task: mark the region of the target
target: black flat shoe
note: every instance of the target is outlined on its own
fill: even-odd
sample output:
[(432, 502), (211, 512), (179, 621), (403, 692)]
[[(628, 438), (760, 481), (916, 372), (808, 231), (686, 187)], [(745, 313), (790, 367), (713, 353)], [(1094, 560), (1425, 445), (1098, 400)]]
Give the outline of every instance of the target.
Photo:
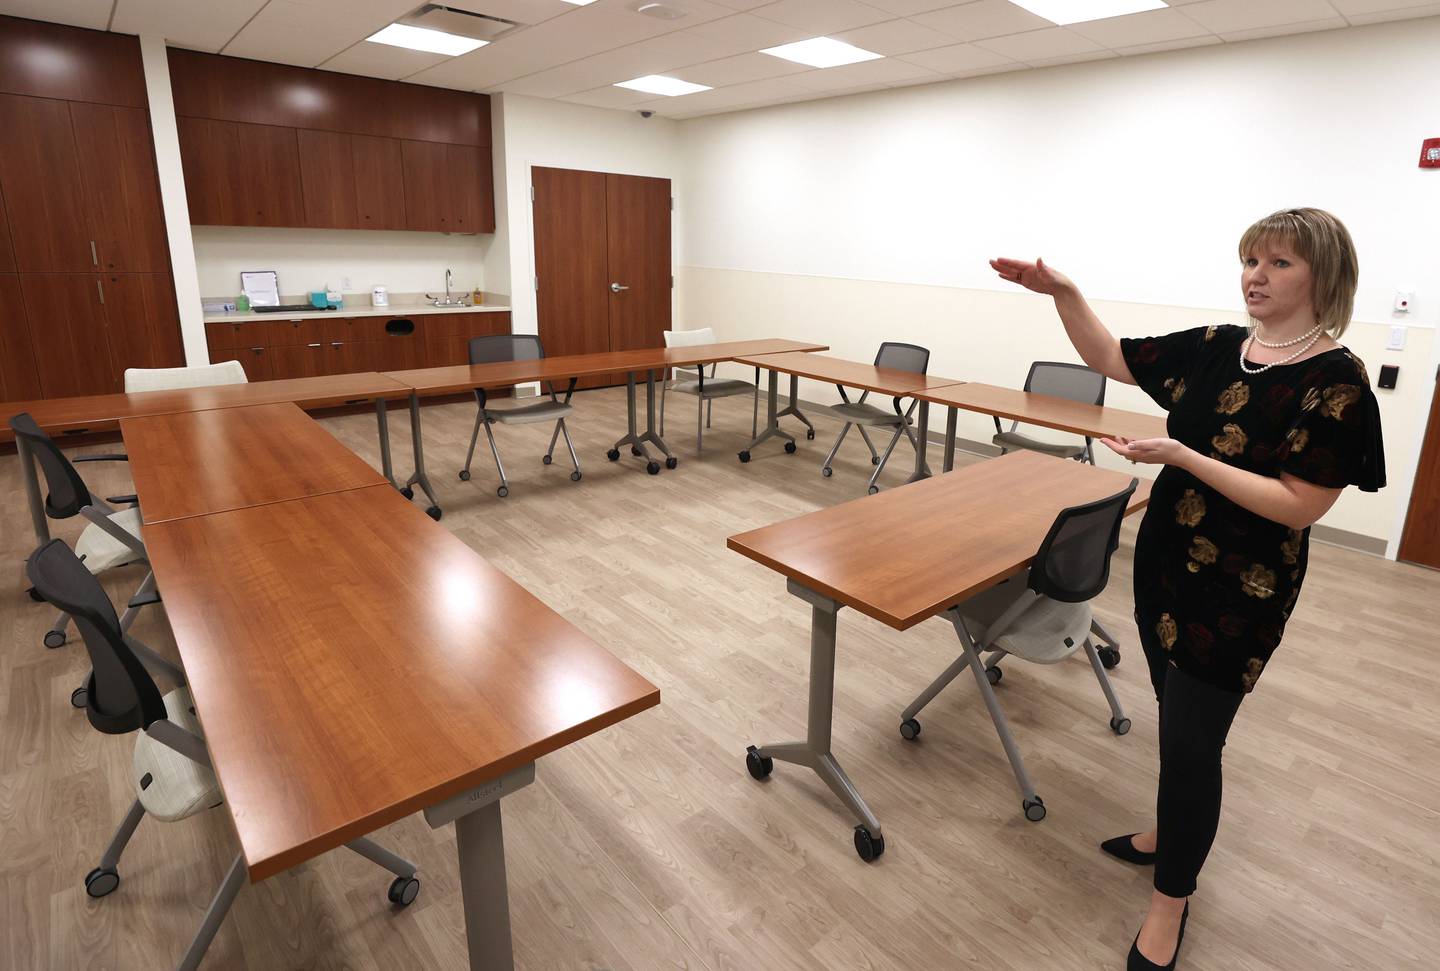
[(1105, 841), (1100, 844), (1102, 850), (1128, 863), (1143, 866), (1154, 865), (1156, 853), (1140, 851), (1133, 846), (1133, 836), (1140, 834), (1129, 834), (1129, 835), (1113, 838)]
[(1143, 955), (1138, 948), (1138, 931), (1127, 958), (1127, 971), (1174, 971), (1177, 965), (1178, 955), (1188, 920), (1188, 901), (1186, 902), (1177, 936), (1175, 951), (1168, 964), (1163, 966), (1155, 964)]

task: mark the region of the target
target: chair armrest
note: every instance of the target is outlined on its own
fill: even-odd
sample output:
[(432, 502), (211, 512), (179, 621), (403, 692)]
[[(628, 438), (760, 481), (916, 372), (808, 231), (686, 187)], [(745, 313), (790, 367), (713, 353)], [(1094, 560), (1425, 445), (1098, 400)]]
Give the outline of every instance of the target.
[(77, 456), (70, 460), (73, 463), (104, 461), (128, 461), (128, 455), (121, 453), (108, 453), (106, 454), (97, 454)]
[(138, 495), (134, 494), (106, 497), (106, 502), (114, 504), (127, 504), (132, 505), (138, 503)]

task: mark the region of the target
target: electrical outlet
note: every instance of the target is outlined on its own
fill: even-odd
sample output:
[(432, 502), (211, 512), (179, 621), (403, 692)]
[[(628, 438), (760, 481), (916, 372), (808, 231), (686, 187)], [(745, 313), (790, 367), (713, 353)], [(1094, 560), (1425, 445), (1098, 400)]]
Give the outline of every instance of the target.
[(1386, 346), (1386, 350), (1403, 350), (1405, 345), (1406, 331), (1405, 325), (1401, 324), (1391, 325), (1389, 331), (1389, 335)]
[(342, 276), (341, 281), (341, 287), (344, 292), (350, 292), (352, 289), (351, 278), (348, 276)]

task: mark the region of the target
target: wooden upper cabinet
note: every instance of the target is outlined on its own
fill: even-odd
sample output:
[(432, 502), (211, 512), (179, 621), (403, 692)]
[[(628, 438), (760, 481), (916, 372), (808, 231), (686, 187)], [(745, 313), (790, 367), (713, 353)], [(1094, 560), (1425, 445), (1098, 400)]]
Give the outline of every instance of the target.
[(297, 131), (280, 126), (245, 124), (177, 116), (183, 168), (192, 224), (295, 227), (307, 226), (303, 201)]
[(169, 270), (168, 247), (148, 116), (144, 109), (72, 103), (70, 109), (91, 236), (95, 243), (98, 268), (108, 271), (142, 271), (163, 272)]
[(406, 216), (406, 229), (426, 231), (456, 231), (453, 201), (447, 198), (448, 180), (447, 172), (448, 160), (447, 145), (440, 143), (404, 140), (402, 146)]
[(407, 228), (405, 201), (405, 183), (401, 144), (398, 139), (372, 136), (352, 135), (350, 141), (354, 174), (354, 186), (359, 227), (367, 229), (402, 230)]
[(321, 228), (358, 228), (355, 169), (352, 157), (351, 136), (341, 133), (301, 129), (296, 132), (306, 226)]
[(69, 107), (64, 101), (0, 94), (0, 185), (5, 197), (16, 268), (21, 271), (83, 271), (95, 269)]
[(455, 218), (455, 231), (470, 233), (490, 233), (494, 232), (493, 180), (489, 150), (454, 144), (446, 146), (446, 178)]
[(63, 26), (45, 22), (0, 16), (0, 92), (84, 102), (146, 108), (148, 104), (138, 37), (130, 35)]
[(230, 184), (230, 172), (238, 147), (235, 123), (207, 119), (177, 116), (177, 130), (191, 224), (204, 225), (239, 225), (238, 201)]
[(113, 371), (106, 326), (101, 277), (97, 274), (51, 273), (26, 273), (20, 277), (32, 341), (32, 349), (37, 375), (44, 397), (62, 397), (116, 392), (120, 389), (119, 374)]
[(19, 277), (14, 274), (0, 274), (0, 400), (7, 401), (29, 400), (41, 397), (42, 393), (35, 367), (31, 337)]

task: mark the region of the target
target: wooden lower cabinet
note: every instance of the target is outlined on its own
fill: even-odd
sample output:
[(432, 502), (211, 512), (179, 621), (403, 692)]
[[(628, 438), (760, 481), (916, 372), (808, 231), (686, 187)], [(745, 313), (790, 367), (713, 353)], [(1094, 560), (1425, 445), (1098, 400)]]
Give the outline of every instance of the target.
[(166, 368), (183, 366), (185, 362), (173, 285), (169, 273), (113, 273), (100, 275), (104, 297), (112, 371), (122, 382), (125, 368)]
[(114, 371), (107, 333), (101, 278), (94, 274), (48, 273), (29, 273), (20, 275), (35, 367), (43, 397), (50, 398), (110, 393), (120, 390), (119, 374)]
[(36, 370), (19, 277), (13, 273), (0, 273), (0, 400), (7, 401), (27, 400), (41, 397), (42, 393)]
[(270, 380), (275, 377), (271, 364), (271, 349), (263, 346), (232, 349), (216, 349), (212, 346), (210, 353), (211, 364), (234, 360), (240, 362), (246, 374), (247, 380), (251, 382)]

